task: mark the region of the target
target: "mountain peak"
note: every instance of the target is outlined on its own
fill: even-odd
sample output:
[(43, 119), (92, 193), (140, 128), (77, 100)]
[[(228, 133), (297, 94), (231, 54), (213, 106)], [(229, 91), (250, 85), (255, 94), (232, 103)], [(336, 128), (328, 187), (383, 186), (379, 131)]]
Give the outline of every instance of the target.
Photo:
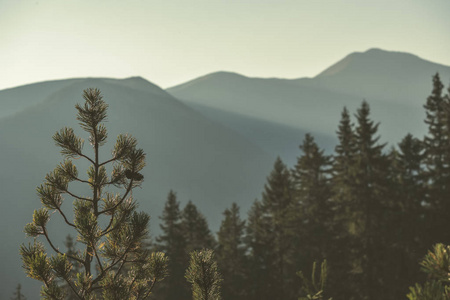
[(409, 66), (421, 64), (425, 62), (430, 63), (415, 55), (404, 52), (383, 50), (379, 48), (371, 48), (363, 52), (354, 52), (348, 55), (316, 76), (316, 78), (321, 77), (333, 76), (339, 73), (340, 74), (355, 71), (365, 71), (367, 72), (380, 69), (384, 69), (385, 70), (395, 68), (397, 69), (407, 65)]

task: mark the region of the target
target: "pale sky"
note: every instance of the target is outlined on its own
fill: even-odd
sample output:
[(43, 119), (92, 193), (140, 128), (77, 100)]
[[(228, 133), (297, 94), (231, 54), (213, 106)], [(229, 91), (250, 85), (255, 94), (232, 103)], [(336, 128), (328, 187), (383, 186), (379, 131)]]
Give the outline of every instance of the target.
[(274, 77), (289, 78), (312, 77), (351, 52), (362, 51), (375, 47), (388, 50), (409, 52), (435, 62), (450, 65), (450, 0), (278, 0), (47, 0), (0, 0), (0, 89), (41, 81), (77, 77), (109, 77), (122, 78), (132, 76), (141, 76), (164, 88), (216, 71), (231, 71), (253, 77)]

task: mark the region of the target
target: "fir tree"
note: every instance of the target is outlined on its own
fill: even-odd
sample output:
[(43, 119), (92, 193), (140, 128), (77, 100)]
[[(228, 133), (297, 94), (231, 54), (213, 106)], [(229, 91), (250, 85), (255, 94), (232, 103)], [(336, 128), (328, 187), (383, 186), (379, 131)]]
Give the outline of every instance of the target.
[[(145, 165), (145, 154), (142, 149), (138, 149), (136, 139), (128, 135), (119, 135), (110, 159), (100, 161), (99, 150), (107, 141), (107, 130), (103, 123), (106, 119), (108, 106), (103, 100), (99, 90), (95, 89), (86, 89), (83, 95), (85, 101), (84, 105), (75, 105), (78, 111), (77, 118), (81, 126), (89, 135), (89, 141), (93, 148), (94, 156), (90, 158), (83, 150), (84, 140), (75, 135), (73, 128), (64, 128), (53, 136), (55, 143), (60, 147), (65, 159), (54, 171), (47, 174), (45, 182), (36, 189), (44, 207), (34, 211), (32, 223), (25, 226), (26, 234), (35, 238), (35, 243), (19, 247), (26, 275), (43, 282), (41, 294), (44, 299), (65, 299), (65, 292), (58, 281), (64, 280), (79, 299), (92, 299), (101, 293), (104, 299), (144, 299), (148, 297), (155, 283), (163, 279), (166, 273), (166, 258), (163, 253), (151, 253), (142, 247), (142, 241), (147, 237), (149, 217), (146, 213), (136, 212), (136, 202), (132, 196), (131, 191), (142, 184), (143, 177), (140, 173)], [(53, 212), (59, 213), (66, 225), (78, 232), (77, 239), (84, 249), (78, 254), (64, 253), (52, 240), (48, 231), (48, 223)], [(72, 181), (90, 187), (91, 196), (79, 196), (68, 187)], [(90, 165), (87, 171), (87, 179), (79, 176), (78, 169), (71, 159), (84, 158)], [(65, 211), (63, 196), (73, 198), (74, 219), (70, 220)], [(54, 252), (53, 256), (48, 254), (43, 244), (36, 240), (40, 236), (44, 237)], [(77, 261), (82, 267), (75, 277), (72, 273), (73, 265), (70, 260)], [(112, 186), (123, 190), (123, 194), (113, 194), (106, 189)], [(111, 176), (107, 176), (106, 165), (113, 163)], [(100, 270), (94, 275), (94, 262)], [(126, 266), (130, 270), (126, 275), (123, 271)], [(100, 223), (100, 217), (109, 221)]]
[(157, 239), (159, 250), (164, 252), (169, 257), (168, 266), (169, 277), (161, 284), (161, 288), (157, 292), (160, 297), (168, 300), (187, 299), (189, 296), (189, 290), (184, 280), (184, 273), (188, 264), (187, 243), (182, 226), (181, 212), (179, 206), (180, 205), (176, 198), (176, 194), (172, 191), (170, 191), (161, 217), (162, 223), (160, 226), (162, 233)]
[(223, 213), (225, 217), (221, 225), (218, 235), (217, 259), (224, 281), (222, 287), (222, 295), (225, 300), (240, 299), (246, 299), (246, 287), (245, 283), (247, 262), (246, 261), (246, 248), (243, 241), (245, 228), (245, 221), (240, 219), (238, 204), (233, 203), (230, 209), (226, 209)]
[(21, 292), (21, 286), (22, 285), (18, 284), (12, 298), (9, 299), (14, 300), (27, 300), (27, 299)]
[(200, 213), (195, 205), (190, 200), (183, 210), (182, 215), (182, 220), (181, 224), (184, 236), (186, 240), (186, 248), (187, 254), (195, 250), (208, 249), (215, 249), (216, 242), (208, 226), (206, 218)]

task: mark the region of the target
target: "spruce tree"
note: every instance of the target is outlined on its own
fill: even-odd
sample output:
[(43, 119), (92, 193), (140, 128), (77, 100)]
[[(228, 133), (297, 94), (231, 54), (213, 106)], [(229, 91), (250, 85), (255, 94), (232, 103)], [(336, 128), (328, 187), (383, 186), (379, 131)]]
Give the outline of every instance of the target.
[(356, 200), (352, 209), (352, 214), (355, 218), (354, 229), (354, 233), (358, 241), (358, 249), (357, 258), (360, 262), (362, 285), (362, 298), (373, 299), (379, 299), (385, 291), (382, 288), (382, 262), (379, 258), (379, 253), (385, 251), (383, 241), (380, 235), (383, 229), (384, 221), (383, 216), (386, 193), (387, 160), (382, 151), (384, 144), (378, 144), (379, 137), (377, 134), (379, 123), (375, 124), (369, 117), (370, 113), (370, 107), (364, 100), (356, 115), (358, 124), (356, 128), (356, 150), (355, 163), (355, 190)]
[(246, 284), (247, 298), (252, 300), (267, 299), (269, 292), (268, 282), (270, 281), (271, 275), (267, 270), (267, 263), (269, 262), (271, 251), (267, 246), (270, 242), (270, 238), (268, 234), (268, 226), (267, 221), (264, 217), (264, 213), (261, 202), (257, 200), (255, 200), (248, 214), (246, 232), (244, 240), (249, 253), (248, 256), (248, 267)]
[(422, 204), (425, 200), (425, 187), (423, 167), (424, 156), (423, 143), (409, 134), (398, 144), (398, 151), (393, 150), (390, 155), (390, 182), (389, 193), (390, 205), (385, 213), (389, 217), (385, 225), (390, 230), (385, 235), (390, 246), (389, 251), (386, 255), (384, 264), (388, 266), (384, 277), (386, 282), (395, 282), (398, 284), (390, 285), (389, 291), (392, 297), (400, 298), (404, 293), (405, 288), (409, 286), (411, 282), (417, 281), (422, 277), (415, 265), (427, 251), (424, 247), (428, 239), (427, 232), (423, 229), (426, 227), (425, 220), (424, 208)]
[(217, 261), (223, 278), (222, 295), (225, 300), (232, 300), (247, 299), (246, 290), (246, 269), (247, 265), (246, 254), (246, 248), (243, 241), (245, 228), (245, 221), (241, 220), (239, 213), (239, 208), (237, 204), (233, 203), (230, 209), (226, 209), (223, 213), (225, 217), (221, 224), (218, 234)]
[(448, 196), (450, 185), (450, 155), (448, 154), (450, 133), (446, 121), (448, 112), (445, 108), (446, 106), (443, 94), (443, 86), (438, 73), (433, 76), (433, 86), (431, 94), (428, 98), (424, 107), (426, 111), (426, 117), (425, 122), (428, 126), (428, 133), (424, 139), (426, 157), (427, 177), (428, 186), (427, 201), (429, 208), (427, 216), (428, 231), (432, 233), (427, 244), (433, 244), (437, 242), (449, 242), (449, 234), (443, 235), (439, 230), (444, 226), (448, 226), (448, 219), (445, 212), (450, 208), (450, 204), (448, 200)]
[(187, 299), (190, 293), (187, 284), (185, 284), (184, 276), (185, 270), (188, 264), (187, 243), (182, 226), (181, 212), (179, 206), (180, 205), (176, 198), (176, 194), (172, 191), (170, 191), (161, 217), (162, 223), (160, 226), (162, 233), (157, 239), (158, 245), (158, 250), (163, 252), (169, 257), (168, 266), (169, 277), (161, 284), (157, 292), (159, 297), (168, 300)]
[[(26, 275), (43, 283), (41, 294), (44, 299), (65, 299), (65, 292), (59, 281), (64, 280), (79, 299), (92, 299), (100, 297), (104, 299), (146, 299), (155, 284), (166, 276), (166, 258), (163, 253), (151, 253), (142, 247), (142, 241), (147, 237), (149, 217), (146, 213), (136, 211), (137, 204), (132, 195), (132, 190), (144, 181), (141, 172), (145, 165), (145, 154), (142, 149), (137, 148), (137, 140), (129, 135), (119, 135), (110, 158), (102, 161), (99, 154), (100, 147), (106, 144), (107, 130), (103, 123), (106, 119), (108, 106), (104, 101), (98, 89), (86, 89), (83, 95), (85, 101), (84, 105), (76, 105), (78, 121), (82, 129), (89, 134), (89, 141), (94, 153), (92, 158), (83, 151), (84, 140), (77, 136), (72, 128), (63, 128), (52, 137), (65, 158), (52, 172), (48, 173), (43, 184), (36, 189), (44, 207), (34, 211), (32, 222), (26, 225), (25, 230), (27, 235), (35, 238), (34, 243), (19, 247)], [(76, 254), (64, 253), (52, 240), (48, 227), (50, 217), (59, 214), (66, 225), (77, 232), (77, 240), (82, 246), (81, 252)], [(90, 196), (79, 196), (68, 185), (74, 182), (89, 187), (91, 192)], [(80, 175), (73, 159), (83, 159), (90, 164), (86, 178)], [(64, 197), (73, 199), (74, 220), (68, 216)], [(36, 241), (36, 237), (43, 237), (55, 254), (48, 254), (43, 243)], [(73, 264), (70, 260), (78, 262), (82, 267), (76, 275), (72, 275)], [(106, 189), (113, 186), (124, 193), (112, 193)], [(112, 173), (108, 177), (106, 167), (112, 163)], [(98, 272), (94, 272), (94, 264), (98, 265)], [(129, 273), (122, 272), (126, 267)]]
[[(355, 264), (353, 262), (356, 256), (356, 239), (354, 234), (354, 212), (353, 208), (356, 202), (355, 186), (356, 136), (354, 127), (347, 109), (344, 107), (338, 127), (337, 134), (339, 143), (335, 148), (335, 153), (333, 158), (332, 167), (331, 189), (332, 193), (331, 200), (334, 213), (332, 231), (331, 245), (329, 251), (329, 261), (330, 267), (333, 271), (329, 276), (329, 286), (333, 293), (337, 299), (351, 299), (352, 295), (356, 294), (360, 284), (357, 284), (358, 276), (354, 269)], [(343, 280), (349, 284), (342, 285)]]
[(310, 134), (306, 134), (303, 143), (300, 147), (303, 153), (298, 159), (293, 171), (293, 176), (296, 188), (296, 195), (302, 211), (300, 217), (304, 233), (302, 240), (308, 241), (307, 245), (303, 244), (303, 247), (306, 253), (307, 261), (324, 260), (327, 256), (327, 252), (330, 248), (329, 242), (331, 242), (332, 210), (330, 201), (331, 193), (330, 181), (331, 163), (331, 158), (323, 153), (325, 152), (319, 148)]
[(294, 245), (293, 240), (296, 236), (295, 219), (297, 214), (294, 193), (294, 187), (290, 172), (280, 158), (277, 158), (273, 170), (267, 180), (262, 197), (262, 201), (260, 207), (261, 220), (249, 220), (250, 229), (249, 234), (256, 234), (256, 236), (249, 236), (250, 243), (256, 247), (265, 249), (251, 249), (254, 255), (259, 255), (251, 258), (260, 266), (257, 266), (265, 272), (263, 280), (260, 284), (264, 285), (263, 292), (260, 299), (288, 299), (292, 297), (293, 287), (294, 286), (293, 277), (295, 273), (293, 261), (294, 251)]
[(9, 299), (14, 300), (27, 300), (27, 299), (21, 292), (21, 286), (22, 285), (18, 284), (12, 298)]
[(190, 200), (185, 207), (182, 212), (182, 218), (181, 225), (186, 242), (186, 248), (187, 254), (195, 250), (208, 249), (215, 249), (216, 243), (215, 239), (210, 230), (206, 219), (203, 214), (199, 212), (196, 206)]

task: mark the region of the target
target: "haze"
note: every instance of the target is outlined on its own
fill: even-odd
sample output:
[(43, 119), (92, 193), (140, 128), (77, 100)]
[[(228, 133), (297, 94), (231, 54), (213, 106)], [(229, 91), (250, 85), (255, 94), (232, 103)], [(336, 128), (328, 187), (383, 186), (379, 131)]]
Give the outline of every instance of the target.
[(448, 16), (450, 5), (449, 0), (421, 1), (358, 1), (354, 0), (320, 1), (240, 0), (222, 1), (217, 0), (169, 1), (97, 1), (75, 0), (60, 1), (52, 0), (40, 1), (32, 0), (8, 1), (0, 0), (0, 89), (52, 79), (93, 76), (124, 77), (139, 75), (165, 88), (175, 85), (208, 73), (220, 70), (233, 71), (250, 77), (271, 77), (296, 78), (306, 76), (314, 76), (349, 53), (356, 51), (364, 51), (372, 47), (414, 53), (428, 60), (450, 65), (450, 20)]

